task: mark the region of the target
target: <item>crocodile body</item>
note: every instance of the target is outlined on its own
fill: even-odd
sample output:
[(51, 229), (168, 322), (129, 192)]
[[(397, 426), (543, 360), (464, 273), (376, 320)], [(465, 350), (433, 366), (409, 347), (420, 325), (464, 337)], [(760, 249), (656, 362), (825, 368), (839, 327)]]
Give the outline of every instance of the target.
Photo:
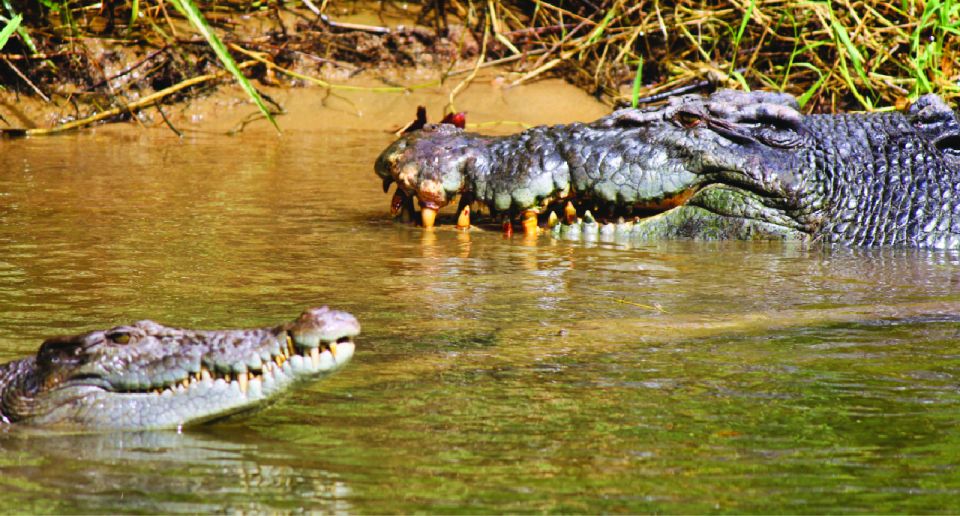
[(429, 125), (396, 141), (381, 154), (374, 168), (386, 187), (396, 181), (401, 202), (416, 198), (423, 211), (436, 210), (460, 197), (461, 207), (477, 202), (494, 213), (540, 215), (571, 202), (581, 215), (588, 209), (593, 211), (564, 234), (624, 233), (635, 239), (682, 238), (709, 239), (732, 238), (794, 239), (854, 245), (960, 249), (960, 125), (957, 114), (935, 95), (921, 97), (908, 111), (870, 114), (801, 115), (794, 98), (784, 94), (722, 90), (709, 96), (690, 95), (671, 98), (665, 106), (621, 110), (591, 123), (536, 127), (511, 136), (491, 137), (468, 133), (447, 124)]
[(297, 320), (275, 327), (245, 330), (203, 331), (172, 328), (150, 321), (72, 336), (47, 339), (35, 356), (0, 365), (0, 419), (1, 423), (85, 430), (117, 430), (175, 428), (220, 418), (262, 405), (300, 380), (325, 376), (348, 362), (354, 351), (353, 337), (359, 333), (359, 325), (352, 315), (323, 308), (306, 309)]

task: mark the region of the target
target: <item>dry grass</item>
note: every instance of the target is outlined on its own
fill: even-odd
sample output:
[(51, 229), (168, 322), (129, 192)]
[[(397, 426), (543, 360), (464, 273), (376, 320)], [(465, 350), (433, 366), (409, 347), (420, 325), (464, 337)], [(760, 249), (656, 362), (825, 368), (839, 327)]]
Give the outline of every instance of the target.
[[(960, 0), (853, 0), (833, 1), (775, 0), (694, 1), (640, 0), (426, 0), (412, 11), (421, 14), (416, 28), (338, 26), (335, 22), (343, 13), (365, 8), (385, 13), (402, 11), (399, 0), (360, 3), (343, 1), (218, 0), (198, 3), (204, 15), (227, 42), (235, 58), (248, 59), (252, 54), (260, 63), (245, 72), (268, 83), (280, 76), (315, 82), (319, 66), (373, 67), (387, 60), (389, 65), (439, 65), (456, 81), (456, 70), (473, 70), (482, 47), (484, 65), (497, 62), (514, 68), (509, 81), (518, 85), (550, 74), (563, 76), (610, 103), (629, 103), (637, 98), (704, 83), (731, 87), (787, 91), (799, 97), (807, 112), (900, 107), (922, 93), (935, 92), (954, 102), (960, 95)], [(87, 0), (0, 1), (1, 24), (21, 13), (24, 22), (0, 54), (0, 79), (5, 87), (21, 93), (87, 102), (91, 111), (113, 109), (198, 76), (218, 73), (218, 62), (203, 39), (194, 34), (181, 16), (162, 0), (126, 0), (118, 3)], [(318, 11), (331, 16), (327, 21), (317, 16)], [(191, 94), (192, 89), (177, 90), (179, 95)]]
[(632, 85), (639, 70), (638, 95), (650, 95), (707, 79), (731, 87), (787, 91), (799, 97), (807, 110), (873, 109), (901, 105), (918, 95), (934, 91), (954, 100), (960, 95), (960, 3), (953, 1), (904, 1), (850, 0), (830, 2), (787, 0), (741, 0), (728, 2), (641, 0), (603, 0), (594, 7), (585, 7), (586, 2), (537, 2), (520, 15), (497, 7), (487, 9), (519, 51), (547, 48), (547, 52), (524, 61), (527, 72), (518, 82), (532, 79), (549, 70), (557, 70), (595, 93), (625, 102), (633, 95)]

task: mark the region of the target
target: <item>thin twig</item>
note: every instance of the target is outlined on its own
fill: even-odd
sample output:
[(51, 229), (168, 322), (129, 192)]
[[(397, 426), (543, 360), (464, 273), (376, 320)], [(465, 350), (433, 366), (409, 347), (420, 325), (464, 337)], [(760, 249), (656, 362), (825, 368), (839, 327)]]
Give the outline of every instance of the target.
[(3, 59), (4, 63), (6, 63), (14, 72), (17, 75), (39, 96), (46, 102), (49, 103), (51, 99), (47, 96), (25, 75), (12, 63), (8, 59)]
[(456, 112), (454, 105), (454, 98), (472, 82), (483, 63), (485, 56), (490, 30), (489, 17), (488, 22), (485, 26), (483, 39), (482, 40), (481, 51), (478, 57), (472, 72), (452, 90), (449, 96), (448, 108), (449, 112)]
[(89, 89), (94, 90), (107, 83), (128, 74), (137, 68), (148, 62), (161, 53), (166, 51), (168, 47), (164, 47), (149, 53), (147, 56), (128, 66), (119, 72), (110, 77), (106, 78), (91, 86)]
[(177, 129), (170, 121), (165, 114), (158, 99), (154, 104), (155, 107), (160, 114), (167, 127), (172, 131), (181, 139), (183, 138), (182, 132)]
[[(514, 55), (499, 59), (488, 61), (484, 61), (480, 66), (480, 68), (484, 68), (496, 66), (520, 60), (528, 56), (533, 56), (542, 54), (546, 52), (546, 49), (537, 49), (526, 53), (525, 55)], [(445, 75), (449, 77), (459, 75), (470, 72), (476, 69), (476, 65), (469, 67), (449, 72)]]
[(24, 54), (12, 54), (8, 53), (0, 54), (0, 58), (10, 61), (44, 60), (64, 56), (81, 54), (81, 52), (70, 50), (66, 50), (64, 51), (48, 53)]
[[(55, 134), (87, 126), (92, 124), (118, 115), (126, 111), (132, 112), (151, 105), (164, 98), (182, 90), (202, 83), (229, 76), (231, 72), (225, 71), (203, 75), (191, 78), (142, 98), (123, 107), (116, 107), (103, 111), (82, 119), (73, 121), (50, 128), (27, 129), (21, 133), (25, 136), (42, 136)], [(237, 68), (244, 69), (254, 65), (257, 61), (247, 61), (239, 64)], [(21, 131), (15, 131), (17, 136)], [(4, 130), (5, 133), (10, 131)]]

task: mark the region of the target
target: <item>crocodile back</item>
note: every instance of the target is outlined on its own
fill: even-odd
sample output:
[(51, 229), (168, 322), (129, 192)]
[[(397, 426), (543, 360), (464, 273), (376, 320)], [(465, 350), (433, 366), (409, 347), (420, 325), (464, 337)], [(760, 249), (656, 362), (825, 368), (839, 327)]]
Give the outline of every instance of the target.
[(900, 113), (806, 116), (805, 125), (811, 134), (814, 145), (807, 161), (810, 170), (805, 172), (814, 178), (817, 194), (823, 199), (821, 237), (832, 242), (856, 245), (887, 245), (929, 248), (960, 248), (960, 170), (950, 167), (940, 151)]

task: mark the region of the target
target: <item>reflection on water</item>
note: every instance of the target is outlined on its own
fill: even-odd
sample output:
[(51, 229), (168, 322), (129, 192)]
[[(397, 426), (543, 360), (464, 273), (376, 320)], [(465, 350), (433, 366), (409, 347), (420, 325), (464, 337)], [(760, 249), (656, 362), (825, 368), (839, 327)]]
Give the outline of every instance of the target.
[(169, 432), (81, 435), (46, 435), (35, 432), (10, 432), (0, 437), (0, 467), (4, 506), (26, 512), (65, 512), (81, 507), (88, 512), (166, 512), (263, 511), (302, 508), (327, 512), (351, 512), (350, 489), (342, 480), (314, 465), (308, 455), (299, 465), (290, 464), (284, 456), (299, 451), (281, 443), (268, 443), (240, 428), (228, 427), (226, 432), (219, 429), (203, 429), (181, 434)]
[(353, 363), (338, 375), (290, 394), (276, 407), (238, 420), (186, 432), (96, 436), (0, 435), (0, 508), (33, 512), (174, 512), (312, 510), (339, 512), (478, 511), (659, 512), (953, 512), (960, 504), (959, 435), (960, 256), (915, 251), (823, 249), (768, 243), (658, 243), (629, 248), (504, 237), (494, 232), (421, 231), (386, 221), (388, 201), (369, 165), (390, 137), (372, 129), (329, 128), (239, 139), (200, 135), (182, 144), (162, 134), (121, 138), (92, 132), (53, 139), (0, 143), (7, 165), (0, 173), (0, 360), (32, 353), (44, 337), (148, 318), (182, 326), (212, 328), (274, 324), (293, 317), (305, 306), (327, 303), (358, 315), (364, 328)]

